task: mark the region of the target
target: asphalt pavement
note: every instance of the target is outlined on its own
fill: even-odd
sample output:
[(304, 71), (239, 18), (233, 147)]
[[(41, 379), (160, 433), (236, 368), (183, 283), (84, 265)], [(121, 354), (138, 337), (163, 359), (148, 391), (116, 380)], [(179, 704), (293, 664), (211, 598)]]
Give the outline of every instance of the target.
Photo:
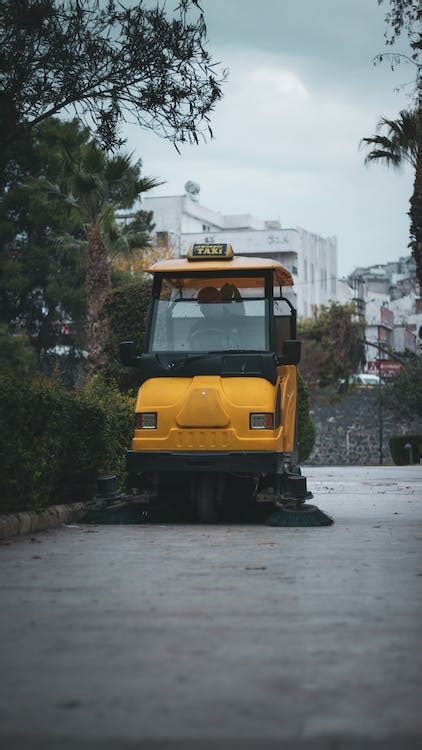
[(72, 525), (0, 545), (0, 745), (6, 749), (131, 748), (301, 748), (338, 750), (352, 748), (420, 748), (422, 742), (422, 467), (332, 467), (307, 469), (308, 483), (318, 505), (336, 518), (332, 527), (292, 529), (260, 526), (140, 525), (102, 526)]

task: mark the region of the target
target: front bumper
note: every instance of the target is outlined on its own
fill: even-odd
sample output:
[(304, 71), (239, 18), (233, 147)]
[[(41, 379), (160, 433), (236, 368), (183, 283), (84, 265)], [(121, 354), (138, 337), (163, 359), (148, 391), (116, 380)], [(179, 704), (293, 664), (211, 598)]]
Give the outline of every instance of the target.
[(235, 451), (219, 452), (208, 451), (204, 452), (181, 452), (127, 451), (127, 473), (136, 474), (143, 472), (160, 472), (164, 471), (191, 472), (218, 472), (252, 474), (275, 474), (281, 472), (283, 465), (283, 454), (275, 452), (252, 451), (244, 452)]

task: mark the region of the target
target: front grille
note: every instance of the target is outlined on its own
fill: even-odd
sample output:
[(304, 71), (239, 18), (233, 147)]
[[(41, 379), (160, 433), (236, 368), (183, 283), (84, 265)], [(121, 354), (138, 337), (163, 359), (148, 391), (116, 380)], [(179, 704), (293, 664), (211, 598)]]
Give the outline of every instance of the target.
[(177, 448), (183, 450), (222, 450), (227, 449), (229, 442), (229, 433), (225, 430), (208, 430), (197, 429), (193, 430), (179, 430), (175, 431), (175, 440)]

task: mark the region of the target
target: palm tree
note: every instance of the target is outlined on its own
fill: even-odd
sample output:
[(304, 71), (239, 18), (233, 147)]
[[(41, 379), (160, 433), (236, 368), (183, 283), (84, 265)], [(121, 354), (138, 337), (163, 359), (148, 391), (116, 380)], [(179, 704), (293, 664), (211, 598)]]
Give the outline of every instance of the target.
[[(369, 164), (375, 161), (381, 160), (388, 166), (399, 168), (406, 162), (416, 169), (417, 153), (417, 113), (412, 111), (402, 110), (397, 120), (392, 120), (382, 117), (377, 124), (377, 134), (371, 137), (361, 139), (361, 145), (365, 145), (372, 148), (365, 158), (365, 164)], [(379, 131), (384, 131), (386, 135), (381, 135)]]
[(148, 242), (144, 232), (141, 238), (132, 231), (127, 232), (116, 220), (116, 211), (131, 209), (141, 194), (163, 183), (151, 177), (141, 177), (141, 161), (133, 163), (131, 155), (121, 154), (109, 157), (91, 141), (81, 146), (78, 159), (74, 161), (66, 160), (66, 166), (69, 173), (66, 193), (57, 186), (49, 185), (49, 190), (79, 213), (85, 226), (85, 238), (78, 240), (67, 235), (59, 238), (60, 243), (70, 246), (83, 242), (87, 245), (85, 290), (86, 294), (86, 343), (91, 371), (103, 363), (104, 355), (103, 350), (107, 334), (106, 323), (101, 317), (101, 311), (105, 297), (110, 288), (110, 255), (114, 252), (129, 253), (132, 247), (139, 247), (139, 242)]
[(411, 198), (409, 215), (411, 220), (410, 236), (411, 240), (409, 244), (412, 248), (412, 254), (417, 264), (417, 276), (420, 287), (422, 289), (422, 172), (421, 158), (422, 148), (421, 142), (422, 133), (422, 113), (420, 105), (415, 111), (401, 110), (397, 120), (392, 120), (382, 117), (377, 125), (377, 133), (371, 137), (361, 139), (361, 144), (371, 149), (365, 158), (366, 165), (379, 161), (398, 169), (406, 162), (415, 170), (414, 190)]

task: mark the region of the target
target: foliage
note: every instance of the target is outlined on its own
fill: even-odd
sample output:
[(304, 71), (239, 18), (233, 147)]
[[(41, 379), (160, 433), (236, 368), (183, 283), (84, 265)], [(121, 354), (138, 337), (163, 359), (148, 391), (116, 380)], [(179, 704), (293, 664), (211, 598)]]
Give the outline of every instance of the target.
[(298, 390), (298, 437), (299, 463), (307, 460), (311, 454), (314, 446), (316, 434), (316, 430), (314, 421), (310, 415), (310, 402), (308, 386), (300, 373), (298, 373), (298, 378), (297, 382)]
[(14, 335), (10, 335), (5, 325), (0, 325), (0, 377), (9, 373), (13, 373), (16, 378), (26, 377), (32, 374), (36, 371), (36, 361), (34, 351), (30, 345), (26, 334)]
[(47, 118), (71, 107), (81, 116), (102, 146), (111, 150), (122, 145), (119, 130), (123, 121), (134, 120), (142, 127), (151, 129), (174, 142), (197, 142), (204, 124), (209, 127), (209, 114), (221, 96), (221, 82), (206, 47), (206, 27), (204, 17), (197, 0), (181, 0), (172, 17), (167, 16), (165, 5), (116, 1), (84, 0), (3, 0), (0, 6), (0, 72), (2, 79), (0, 141), (3, 145), (20, 136), (27, 134)]
[(87, 500), (94, 494), (97, 475), (107, 472), (123, 474), (124, 455), (133, 430), (133, 406), (128, 398), (124, 397), (111, 385), (95, 382), (86, 390), (68, 391), (45, 379), (17, 379), (12, 375), (0, 374), (0, 410), (2, 414), (2, 429), (0, 433), (0, 512), (42, 508), (50, 504)]
[(83, 289), (85, 258), (84, 249), (80, 246), (70, 248), (66, 245), (55, 242), (54, 237), (59, 231), (75, 238), (83, 237), (83, 226), (81, 220), (69, 206), (52, 201), (43, 188), (39, 180), (52, 181), (59, 185), (65, 185), (68, 169), (63, 160), (64, 150), (68, 160), (74, 159), (79, 149), (87, 140), (88, 134), (77, 121), (63, 122), (52, 119), (42, 124), (33, 139), (12, 144), (4, 155), (3, 169), (0, 173), (0, 320), (15, 332), (26, 330), (37, 349), (47, 348), (60, 342), (62, 325), (71, 319), (74, 323), (74, 336), (77, 341), (81, 333), (80, 322), (83, 318), (85, 310)]
[(353, 305), (342, 305), (333, 301), (330, 306), (322, 306), (314, 311), (313, 317), (300, 322), (298, 337), (302, 339), (302, 348), (301, 369), (306, 379), (312, 387), (319, 385), (323, 387), (338, 383), (339, 379), (346, 379), (364, 363), (364, 348), (362, 343), (364, 336), (364, 323), (354, 320), (355, 310)]
[[(141, 161), (133, 162), (129, 156), (120, 154), (109, 157), (89, 140), (89, 133), (77, 121), (63, 122), (52, 118), (40, 125), (35, 138), (10, 146), (0, 179), (0, 318), (13, 332), (26, 331), (40, 353), (58, 344), (85, 346), (86, 319), (96, 324), (103, 293), (109, 289), (109, 258), (131, 259), (133, 253), (143, 253), (149, 246), (149, 239), (153, 226), (151, 212), (135, 211), (124, 225), (116, 220), (116, 211), (130, 209), (142, 192), (157, 184), (155, 180), (141, 175)], [(96, 251), (95, 257), (89, 256), (87, 273), (87, 251), (90, 238)], [(102, 348), (104, 332), (96, 331), (95, 339)]]
[(107, 319), (109, 336), (106, 350), (107, 362), (102, 371), (107, 380), (113, 379), (123, 391), (139, 386), (139, 373), (136, 369), (122, 366), (119, 360), (119, 342), (126, 340), (133, 340), (139, 352), (144, 351), (144, 346), (151, 291), (151, 281), (138, 277), (112, 291), (107, 295), (101, 314)]
[[(365, 144), (372, 149), (365, 158), (365, 164), (369, 164), (374, 161), (382, 161), (388, 166), (399, 168), (406, 162), (416, 169), (417, 153), (417, 113), (413, 111), (401, 110), (397, 120), (392, 120), (382, 117), (377, 125), (378, 134), (361, 139), (361, 145)], [(386, 134), (384, 135), (379, 134), (383, 129)]]
[[(133, 273), (134, 269), (132, 264), (145, 254), (150, 252), (151, 248), (151, 234), (155, 226), (153, 222), (153, 212), (141, 209), (128, 215), (124, 214), (115, 213), (115, 219), (124, 219), (124, 225), (120, 227), (120, 236), (122, 237), (124, 244), (115, 243), (109, 247), (109, 253), (114, 267), (118, 267), (120, 262), (125, 269)], [(149, 189), (146, 181), (143, 187)], [(149, 180), (152, 178), (143, 178)]]
[(161, 260), (166, 260), (174, 258), (174, 249), (169, 245), (160, 245), (156, 245), (138, 246), (132, 250), (130, 254), (124, 254), (122, 253), (114, 255), (112, 259), (112, 270), (128, 274), (138, 276), (151, 267), (155, 263)]
[[(412, 52), (410, 56), (392, 52), (378, 54), (374, 60), (381, 62), (387, 56), (393, 65), (404, 60), (414, 65), (416, 74), (414, 90), (415, 130), (415, 157), (412, 163), (415, 169), (413, 191), (410, 201), (410, 240), (409, 245), (412, 249), (412, 254), (417, 264), (417, 276), (420, 287), (422, 288), (422, 77), (422, 65), (421, 61), (422, 45), (422, 8), (420, 0), (387, 0), (389, 7), (385, 16), (387, 27), (385, 36), (388, 45), (393, 46), (404, 30), (407, 34)], [(386, 158), (388, 163), (393, 163), (391, 157), (391, 149), (387, 148)], [(396, 167), (403, 159), (403, 155), (396, 153), (397, 160)], [(385, 0), (378, 0), (379, 5)]]
[(417, 265), (417, 274), (419, 282), (422, 286), (422, 172), (421, 168), (422, 136), (422, 124), (421, 101), (418, 108), (413, 111), (401, 110), (398, 120), (389, 120), (382, 117), (377, 126), (378, 131), (384, 130), (385, 136), (379, 133), (361, 140), (361, 144), (372, 148), (365, 158), (365, 165), (377, 161), (398, 169), (406, 162), (415, 170), (414, 188), (410, 203), (409, 215), (411, 219), (409, 247), (412, 246), (412, 253)]
[(397, 418), (412, 419), (416, 417), (422, 417), (422, 357), (418, 356), (404, 368), (384, 387), (384, 403), (394, 414)]
[(80, 397), (90, 405), (96, 406), (103, 416), (103, 426), (101, 438), (101, 456), (97, 470), (97, 474), (116, 473), (121, 481), (125, 474), (126, 451), (133, 436), (134, 424), (134, 402), (132, 398), (121, 393), (114, 383), (105, 381), (101, 376), (95, 376), (84, 390), (79, 392)]
[(421, 32), (422, 10), (420, 0), (378, 0), (379, 6), (385, 2), (389, 3), (389, 8), (386, 13), (385, 18), (388, 28), (386, 35), (387, 45), (393, 45), (400, 36), (403, 29), (405, 30), (409, 38), (413, 53), (414, 60), (418, 58), (418, 52), (422, 49), (421, 38)]
[(62, 191), (59, 186), (44, 181), (45, 186), (52, 198), (68, 204), (78, 213), (85, 228), (85, 238), (81, 241), (65, 235), (59, 237), (59, 241), (69, 246), (87, 245), (85, 283), (86, 305), (86, 345), (89, 355), (89, 364), (92, 370), (103, 363), (103, 347), (108, 334), (104, 322), (99, 317), (105, 295), (111, 287), (109, 256), (113, 251), (122, 255), (131, 253), (132, 248), (138, 248), (143, 243), (148, 243), (151, 215), (136, 213), (134, 219), (124, 228), (116, 222), (116, 211), (124, 209), (130, 209), (142, 193), (160, 184), (155, 178), (141, 177), (141, 160), (133, 164), (131, 155), (119, 154), (109, 157), (92, 141), (80, 147), (77, 159), (68, 163), (69, 178), (67, 186), (69, 193)]
[(410, 444), (412, 447), (412, 451), (413, 463), (419, 463), (419, 459), (422, 455), (422, 434), (403, 434), (401, 435), (392, 435), (389, 439), (389, 445), (392, 458), (396, 465), (407, 465), (409, 457), (408, 450), (404, 449), (406, 444)]

